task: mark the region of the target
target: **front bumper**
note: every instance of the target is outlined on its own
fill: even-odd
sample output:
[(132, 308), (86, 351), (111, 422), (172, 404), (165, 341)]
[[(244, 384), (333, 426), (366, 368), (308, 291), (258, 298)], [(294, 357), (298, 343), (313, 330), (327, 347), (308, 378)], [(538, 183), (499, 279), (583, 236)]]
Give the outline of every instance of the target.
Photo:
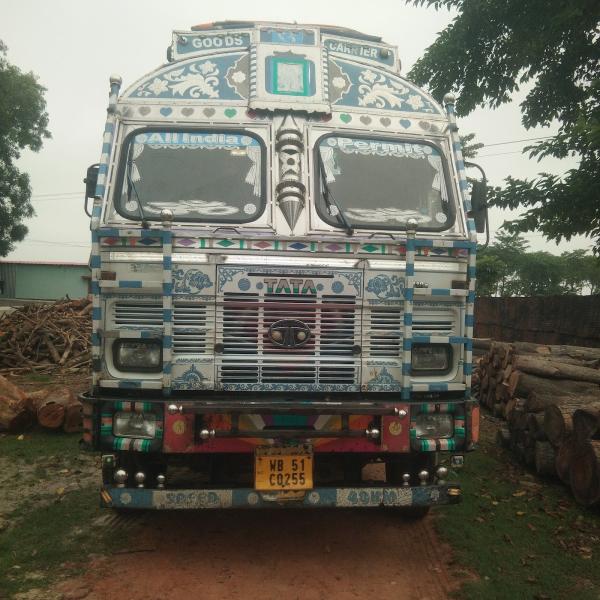
[(358, 508), (432, 506), (458, 503), (461, 499), (461, 489), (459, 484), (449, 483), (442, 485), (385, 487), (318, 487), (305, 492), (292, 494), (288, 493), (259, 492), (251, 488), (215, 489), (158, 489), (103, 487), (101, 491), (101, 502), (103, 506), (126, 509), (206, 509), (294, 507), (303, 508)]

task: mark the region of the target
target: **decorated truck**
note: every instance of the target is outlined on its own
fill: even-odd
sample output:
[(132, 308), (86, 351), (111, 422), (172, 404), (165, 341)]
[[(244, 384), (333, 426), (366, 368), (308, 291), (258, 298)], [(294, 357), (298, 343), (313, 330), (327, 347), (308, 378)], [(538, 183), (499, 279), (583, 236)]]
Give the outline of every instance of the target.
[(397, 49), (368, 34), (333, 26), (226, 21), (174, 32), (166, 63), (121, 91), (121, 78), (112, 76), (100, 162), (87, 169), (86, 210), (91, 218), (93, 319), (91, 391), (84, 393), (84, 444), (102, 454), (102, 504), (119, 509), (161, 509), (293, 506), (306, 507), (396, 507), (421, 517), (430, 506), (458, 502), (462, 491), (455, 471), (478, 440), (478, 408), (471, 395), (472, 343), (477, 231), (484, 231), (486, 210), (482, 186), (468, 183), (455, 120), (453, 95), (444, 97), (444, 107), (401, 75)]

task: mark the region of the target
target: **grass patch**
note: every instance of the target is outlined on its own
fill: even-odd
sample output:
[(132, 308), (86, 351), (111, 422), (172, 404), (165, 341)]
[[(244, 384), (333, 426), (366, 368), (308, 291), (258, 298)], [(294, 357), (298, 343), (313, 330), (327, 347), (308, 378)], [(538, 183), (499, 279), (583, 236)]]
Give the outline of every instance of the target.
[(0, 456), (14, 460), (22, 460), (31, 464), (34, 460), (56, 455), (69, 460), (79, 455), (80, 451), (78, 442), (81, 437), (80, 433), (68, 434), (61, 432), (35, 431), (21, 436), (6, 434), (0, 436)]
[[(91, 525), (92, 521), (100, 516), (97, 490), (82, 490), (69, 493), (49, 505), (32, 509), (28, 507), (22, 507), (14, 513), (14, 517), (19, 519), (18, 525), (0, 534), (0, 573), (5, 574), (0, 580), (0, 591), (6, 594), (12, 594), (33, 587), (46, 587), (60, 575), (75, 573), (91, 552), (98, 554), (109, 551), (116, 546), (115, 536)], [(40, 577), (34, 580), (27, 579), (32, 572)]]
[(469, 455), (460, 479), (463, 485), (463, 502), (438, 515), (437, 526), (441, 536), (454, 547), (457, 563), (476, 572), (479, 580), (466, 583), (456, 596), (476, 600), (561, 599), (598, 600), (600, 585), (600, 513), (577, 506), (566, 488), (559, 483), (539, 480), (514, 461), (510, 454), (489, 441), (483, 441), (478, 451)]
[[(61, 464), (78, 464), (78, 434), (69, 435), (40, 432), (26, 435), (22, 441), (15, 436), (0, 436), (0, 453), (7, 468), (15, 471), (11, 492), (23, 498), (17, 509), (8, 514), (3, 514), (3, 518), (10, 526), (0, 533), (0, 598), (35, 588), (45, 588), (59, 578), (77, 573), (88, 560), (91, 553), (100, 554), (108, 553), (126, 543), (126, 536), (120, 535), (118, 531), (93, 523), (101, 516), (106, 514), (106, 510), (100, 508), (97, 488), (94, 484), (78, 489), (53, 493), (43, 489), (40, 481), (60, 484), (60, 473), (53, 473), (37, 462), (54, 456), (61, 458)], [(35, 478), (34, 485), (41, 490), (39, 494), (29, 488), (32, 482), (18, 476), (25, 463), (32, 465)]]

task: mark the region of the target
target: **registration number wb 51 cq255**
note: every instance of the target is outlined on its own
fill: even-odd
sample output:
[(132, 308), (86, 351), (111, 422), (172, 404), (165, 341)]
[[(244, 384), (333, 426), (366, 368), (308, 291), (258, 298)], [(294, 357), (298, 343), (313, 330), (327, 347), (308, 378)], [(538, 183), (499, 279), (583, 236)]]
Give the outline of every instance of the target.
[(262, 491), (285, 490), (307, 490), (313, 488), (313, 457), (312, 448), (307, 445), (288, 447), (260, 447), (256, 449), (255, 458), (255, 489)]

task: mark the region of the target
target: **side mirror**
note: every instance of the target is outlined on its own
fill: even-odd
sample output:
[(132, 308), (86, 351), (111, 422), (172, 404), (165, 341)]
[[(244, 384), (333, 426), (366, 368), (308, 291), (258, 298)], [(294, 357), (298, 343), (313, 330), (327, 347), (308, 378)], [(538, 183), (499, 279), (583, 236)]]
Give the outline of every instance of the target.
[[(481, 173), (481, 180), (472, 180), (471, 201), (471, 210), (468, 216), (474, 219), (477, 234), (478, 233), (485, 233), (488, 228), (487, 184), (487, 179), (484, 171), (481, 166), (475, 163), (465, 162), (465, 166), (469, 168), (475, 168)], [(488, 241), (489, 239), (489, 230), (488, 232)]]
[(88, 201), (90, 198), (94, 198), (97, 184), (99, 169), (99, 165), (100, 164), (96, 163), (89, 166), (86, 173), (86, 176), (83, 180), (86, 186), (85, 192), (84, 205), (84, 209), (86, 214), (91, 218), (91, 213), (88, 209)]
[(487, 195), (487, 183), (485, 179), (482, 181), (477, 181), (473, 182), (471, 196), (471, 210), (470, 215), (474, 220), (477, 233), (484, 233), (486, 230), (487, 216), (488, 208), (486, 199)]

